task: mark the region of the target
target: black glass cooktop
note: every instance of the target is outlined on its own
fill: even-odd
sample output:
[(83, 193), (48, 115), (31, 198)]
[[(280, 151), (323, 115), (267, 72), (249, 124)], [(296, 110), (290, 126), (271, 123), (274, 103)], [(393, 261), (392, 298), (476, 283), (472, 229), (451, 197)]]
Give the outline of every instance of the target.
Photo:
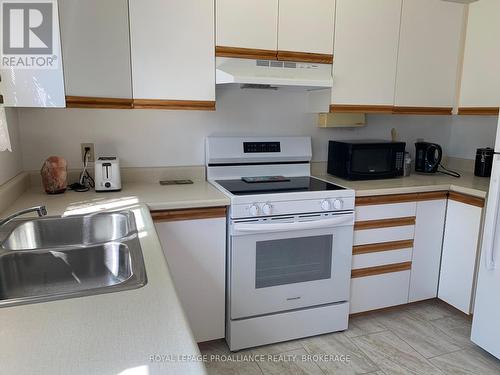
[[(226, 180), (217, 180), (216, 182), (230, 192), (235, 195), (271, 194), (276, 193), (302, 192), (315, 191), (344, 190), (345, 188), (308, 176), (300, 177), (290, 177), (282, 178), (278, 176), (273, 176), (265, 178), (240, 179)], [(258, 182), (261, 180), (268, 180), (265, 182)]]

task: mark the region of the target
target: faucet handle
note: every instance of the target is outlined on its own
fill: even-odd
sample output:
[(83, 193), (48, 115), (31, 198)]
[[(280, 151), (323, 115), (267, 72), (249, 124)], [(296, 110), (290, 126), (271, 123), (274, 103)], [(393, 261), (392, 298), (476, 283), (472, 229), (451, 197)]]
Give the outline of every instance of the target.
[(41, 207), (40, 205), (37, 211), (39, 217), (46, 216), (47, 214), (47, 210), (45, 205), (42, 205)]

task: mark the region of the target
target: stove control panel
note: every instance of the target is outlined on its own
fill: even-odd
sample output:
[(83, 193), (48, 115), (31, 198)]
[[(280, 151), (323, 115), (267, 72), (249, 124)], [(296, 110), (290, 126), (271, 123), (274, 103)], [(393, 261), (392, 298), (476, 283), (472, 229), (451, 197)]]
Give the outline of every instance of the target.
[(327, 198), (283, 201), (270, 201), (252, 202), (236, 204), (231, 205), (231, 218), (260, 217), (268, 216), (291, 215), (313, 213), (322, 213), (338, 211), (350, 211), (354, 209), (354, 196), (349, 197)]

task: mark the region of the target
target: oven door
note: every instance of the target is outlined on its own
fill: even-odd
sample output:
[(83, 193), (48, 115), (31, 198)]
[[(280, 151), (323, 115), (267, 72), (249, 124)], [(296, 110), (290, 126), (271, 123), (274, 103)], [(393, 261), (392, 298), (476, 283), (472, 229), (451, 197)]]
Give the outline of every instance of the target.
[(229, 299), (231, 320), (345, 301), (349, 300), (349, 293), (351, 266), (354, 214), (350, 213), (278, 217), (249, 221), (232, 221), (231, 226), (231, 236), (229, 258)]

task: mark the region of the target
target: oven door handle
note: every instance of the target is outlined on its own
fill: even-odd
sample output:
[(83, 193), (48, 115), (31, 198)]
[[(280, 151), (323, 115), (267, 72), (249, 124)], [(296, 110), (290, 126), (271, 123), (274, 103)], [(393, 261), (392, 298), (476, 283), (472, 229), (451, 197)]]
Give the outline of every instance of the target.
[(318, 229), (338, 226), (353, 225), (354, 223), (354, 215), (352, 214), (326, 219), (307, 221), (299, 221), (284, 223), (258, 223), (254, 224), (242, 223), (237, 223), (233, 224), (233, 234), (255, 233), (288, 231), (303, 230)]

